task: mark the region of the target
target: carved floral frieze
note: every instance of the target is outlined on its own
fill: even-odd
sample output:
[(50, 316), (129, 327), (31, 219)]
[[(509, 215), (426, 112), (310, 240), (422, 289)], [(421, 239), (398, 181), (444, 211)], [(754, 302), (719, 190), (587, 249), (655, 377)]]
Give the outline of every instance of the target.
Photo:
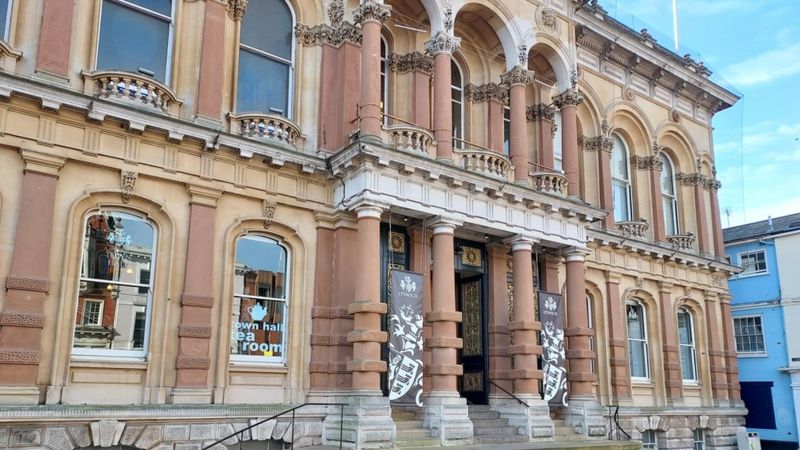
[(582, 102), (584, 98), (582, 94), (576, 90), (570, 88), (553, 98), (553, 102), (557, 108), (561, 109), (567, 106), (577, 106)]
[(553, 121), (555, 116), (555, 109), (548, 105), (542, 103), (530, 106), (527, 108), (526, 115), (527, 121), (530, 122), (542, 119), (543, 120)]
[(381, 23), (385, 22), (390, 17), (390, 9), (386, 6), (377, 2), (368, 0), (353, 10), (353, 19), (356, 25), (368, 20), (375, 20)]
[(495, 100), (505, 104), (508, 100), (508, 86), (503, 84), (491, 83), (480, 85), (469, 84), (464, 88), (465, 98), (469, 101), (477, 103), (491, 100)]
[(295, 28), (295, 35), (300, 43), (304, 46), (308, 47), (317, 46), (325, 44), (337, 47), (347, 42), (360, 45), (362, 40), (362, 34), (360, 28), (349, 22), (343, 21), (335, 27), (325, 24), (310, 26), (303, 24), (297, 24)]
[(531, 84), (534, 80), (534, 75), (532, 71), (526, 69), (520, 65), (517, 65), (510, 70), (500, 75), (502, 83), (510, 86), (517, 85), (526, 85)]
[(433, 61), (432, 57), (416, 51), (403, 55), (395, 53), (391, 53), (388, 58), (388, 64), (391, 70), (401, 74), (416, 71), (420, 71), (429, 74), (433, 73)]
[(443, 31), (439, 31), (431, 39), (425, 42), (425, 48), (426, 54), (434, 56), (440, 53), (452, 54), (460, 48), (461, 38), (450, 35)]

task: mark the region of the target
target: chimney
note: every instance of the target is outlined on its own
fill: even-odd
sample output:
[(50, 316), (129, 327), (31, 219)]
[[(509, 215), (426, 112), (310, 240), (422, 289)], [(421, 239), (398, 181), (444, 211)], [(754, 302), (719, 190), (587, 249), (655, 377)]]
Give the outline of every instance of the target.
[(773, 221), (771, 216), (768, 216), (768, 227), (767, 231), (770, 232), (774, 231)]

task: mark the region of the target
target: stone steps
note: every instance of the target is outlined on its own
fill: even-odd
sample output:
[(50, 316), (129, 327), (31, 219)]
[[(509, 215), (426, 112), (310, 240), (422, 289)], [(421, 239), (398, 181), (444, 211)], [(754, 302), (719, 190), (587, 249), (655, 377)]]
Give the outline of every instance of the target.
[(440, 439), (430, 436), (430, 431), (423, 427), (423, 422), (420, 418), (420, 411), (413, 409), (405, 409), (393, 408), (392, 413), (392, 418), (396, 426), (397, 432), (395, 448), (401, 448), (405, 449), (412, 448), (421, 448), (440, 447)]
[(499, 413), (495, 411), (491, 411), (487, 405), (470, 405), (468, 409), (469, 417), (473, 424), (473, 441), (477, 444), (506, 444), (527, 442), (528, 438), (519, 434), (517, 428), (509, 425), (507, 419), (501, 418)]

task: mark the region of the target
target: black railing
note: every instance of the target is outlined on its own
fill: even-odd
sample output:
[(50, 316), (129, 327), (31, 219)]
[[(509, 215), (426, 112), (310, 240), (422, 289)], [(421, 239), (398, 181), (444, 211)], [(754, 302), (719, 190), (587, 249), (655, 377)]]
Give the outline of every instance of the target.
[[(289, 447), (293, 450), (294, 438), (295, 412), (299, 409), (308, 406), (340, 406), (339, 441), (339, 449), (342, 449), (343, 439), (343, 409), (345, 405), (344, 403), (304, 403), (262, 420), (238, 431), (222, 438), (202, 448), (202, 450), (207, 450), (231, 438), (239, 435), (269, 421), (290, 413), (292, 417), (291, 422), (291, 426), (292, 440)], [(241, 443), (241, 437), (237, 440)]]
[(515, 395), (504, 388), (492, 380), (489, 380), (489, 384), (490, 383), (502, 391), (507, 394), (526, 407), (530, 407), (527, 403), (522, 400)]
[(614, 408), (614, 412), (611, 418), (613, 421), (613, 426), (609, 426), (609, 438), (612, 440), (621, 440), (619, 435), (620, 433), (625, 436), (626, 440), (630, 440), (632, 439), (631, 435), (626, 432), (621, 426), (619, 422), (619, 405), (609, 405), (609, 408)]

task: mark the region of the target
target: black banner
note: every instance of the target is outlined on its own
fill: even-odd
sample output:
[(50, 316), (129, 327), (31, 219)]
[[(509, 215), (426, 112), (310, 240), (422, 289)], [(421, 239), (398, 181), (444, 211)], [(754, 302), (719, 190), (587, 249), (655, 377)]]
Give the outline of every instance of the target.
[(540, 319), (542, 327), (541, 332), (541, 342), (543, 349), (543, 380), (544, 400), (551, 405), (560, 405), (567, 406), (567, 380), (565, 350), (565, 339), (563, 325), (562, 295), (538, 291), (538, 300)]
[(388, 369), (389, 399), (394, 404), (422, 406), (423, 376), (423, 274), (399, 270), (392, 270), (391, 308), (388, 321), (389, 333), (389, 360)]

